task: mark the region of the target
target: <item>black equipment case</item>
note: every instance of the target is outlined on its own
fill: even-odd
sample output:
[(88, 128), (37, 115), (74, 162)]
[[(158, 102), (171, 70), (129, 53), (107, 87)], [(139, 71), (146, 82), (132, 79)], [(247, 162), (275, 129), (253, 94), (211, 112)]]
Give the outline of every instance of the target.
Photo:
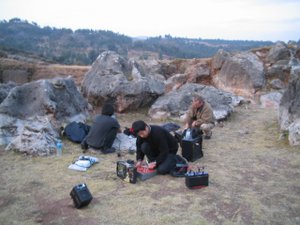
[(202, 136), (192, 140), (186, 140), (182, 139), (180, 144), (182, 149), (182, 156), (190, 162), (193, 162), (197, 160), (198, 159), (203, 157), (202, 146)]
[(203, 171), (201, 172), (197, 172), (189, 171), (185, 176), (185, 183), (188, 188), (192, 189), (196, 189), (208, 186), (209, 184), (209, 175), (208, 173)]
[(91, 202), (92, 198), (93, 198), (86, 184), (82, 183), (84, 184), (79, 184), (73, 187), (72, 191), (70, 192), (70, 196), (72, 197), (74, 204), (74, 205), (76, 208), (80, 208), (87, 205)]

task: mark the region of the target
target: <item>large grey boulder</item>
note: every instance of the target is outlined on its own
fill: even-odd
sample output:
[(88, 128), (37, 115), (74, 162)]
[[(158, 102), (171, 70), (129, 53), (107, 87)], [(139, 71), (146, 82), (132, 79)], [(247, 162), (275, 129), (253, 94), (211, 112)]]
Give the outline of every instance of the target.
[(13, 150), (34, 155), (47, 155), (52, 154), (55, 150), (55, 143), (59, 137), (59, 130), (62, 125), (74, 121), (85, 121), (88, 114), (88, 103), (83, 97), (77, 89), (73, 80), (69, 78), (64, 79), (58, 78), (48, 80), (41, 80), (25, 84), (12, 88), (8, 95), (0, 105), (0, 145), (4, 145), (6, 150)]
[(289, 133), (289, 143), (292, 145), (300, 145), (300, 76), (298, 76), (298, 78), (293, 79), (289, 84), (288, 88), (287, 89), (282, 96), (279, 108), (279, 121), (280, 127), (282, 131), (288, 131)]
[(250, 52), (242, 52), (234, 55), (230, 57), (224, 57), (224, 62), (222, 66), (220, 71), (212, 78), (217, 88), (234, 93), (239, 95), (244, 96), (252, 97), (256, 92), (264, 87), (266, 83), (264, 72), (263, 64), (256, 55)]
[(86, 101), (77, 89), (73, 79), (69, 78), (64, 79), (60, 78), (56, 78), (51, 80), (40, 80), (24, 84), (13, 88), (0, 106), (0, 113), (21, 119), (25, 119), (34, 116), (48, 116), (52, 117), (56, 120), (63, 121), (80, 113), (86, 114), (87, 112), (88, 105)]
[(207, 84), (207, 85), (211, 84), (211, 59), (198, 59), (184, 60), (180, 59), (182, 60), (174, 60), (169, 63), (170, 64), (169, 69), (167, 74), (164, 74), (167, 79), (165, 82), (166, 85), (165, 92), (166, 93), (172, 90), (175, 90), (179, 88), (186, 83), (196, 83)]
[(282, 93), (278, 92), (272, 92), (265, 94), (261, 96), (260, 97), (260, 101), (263, 108), (273, 108), (278, 109), (280, 102), (280, 101), (282, 97)]
[(1, 128), (0, 135), (0, 145), (6, 145), (5, 150), (12, 150), (18, 152), (25, 153), (31, 155), (46, 156), (55, 153), (56, 149), (55, 144), (59, 138), (59, 134), (56, 128), (52, 124), (47, 117), (36, 116), (22, 120), (4, 114), (0, 114), (0, 124)]
[(186, 83), (188, 78), (186, 74), (176, 74), (172, 76), (165, 81), (165, 93), (167, 93), (173, 90), (175, 90), (179, 88), (184, 84)]
[(87, 73), (82, 83), (82, 90), (84, 95), (93, 106), (101, 106), (106, 101), (110, 101), (115, 103), (116, 109), (119, 112), (123, 112), (127, 110), (132, 110), (152, 104), (157, 98), (164, 93), (165, 86), (163, 82), (154, 78), (149, 75), (145, 74), (138, 63), (134, 61), (129, 61), (114, 52), (108, 51), (98, 56), (91, 69)]
[(18, 85), (14, 82), (10, 82), (6, 83), (0, 83), (0, 105), (3, 101), (8, 95), (11, 89), (17, 86)]
[(187, 83), (177, 90), (170, 91), (170, 92), (158, 98), (155, 102), (150, 108), (148, 113), (151, 118), (156, 119), (163, 119), (170, 118), (174, 119), (183, 120), (186, 113), (188, 109), (191, 104), (192, 100), (194, 94), (198, 94), (202, 96), (209, 102), (213, 109), (214, 115), (217, 120), (221, 120), (227, 118), (233, 111), (235, 106), (236, 106), (242, 102), (243, 98), (224, 91), (219, 90), (213, 87), (199, 84), (195, 84)]
[(289, 50), (287, 45), (283, 42), (276, 42), (276, 43), (270, 50), (267, 56), (267, 60), (271, 63), (274, 63), (280, 60), (289, 60), (290, 56), (290, 50)]
[(211, 77), (211, 60), (201, 59), (193, 59), (189, 61), (188, 61), (185, 73), (187, 76), (189, 84), (190, 83), (202, 83), (202, 84), (206, 83), (210, 83)]
[(288, 61), (284, 64), (276, 63), (271, 66), (267, 68), (266, 73), (266, 78), (270, 80), (275, 79), (280, 79), (282, 81), (288, 81), (288, 79), (290, 72), (290, 66), (288, 66)]
[(213, 70), (218, 70), (222, 68), (224, 62), (231, 56), (230, 53), (229, 53), (222, 49), (221, 49), (213, 56), (212, 61), (212, 65), (211, 65)]

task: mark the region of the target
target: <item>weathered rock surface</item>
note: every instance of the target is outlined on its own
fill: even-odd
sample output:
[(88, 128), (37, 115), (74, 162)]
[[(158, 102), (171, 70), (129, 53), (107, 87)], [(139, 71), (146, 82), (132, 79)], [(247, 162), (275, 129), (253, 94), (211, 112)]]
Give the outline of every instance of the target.
[(0, 114), (0, 125), (2, 129), (0, 133), (0, 145), (6, 145), (5, 150), (13, 150), (17, 152), (25, 153), (31, 155), (45, 156), (50, 155), (56, 152), (55, 144), (59, 138), (59, 134), (55, 128), (47, 118), (47, 117), (36, 116), (31, 118), (27, 118), (26, 120), (18, 119), (8, 116)]
[(63, 79), (57, 78), (50, 80), (41, 80), (29, 83), (13, 88), (8, 95), (0, 105), (0, 113), (21, 119), (25, 119), (34, 116), (48, 116), (52, 117), (56, 120), (62, 121), (67, 118), (71, 118), (79, 113), (85, 113), (87, 110), (87, 102), (78, 91), (73, 79)]
[(286, 91), (284, 93), (280, 103), (279, 112), (279, 121), (280, 127), (282, 131), (288, 131), (289, 133), (289, 143), (292, 145), (300, 145), (300, 77), (299, 75), (298, 79), (295, 79), (290, 82), (288, 87)]
[(55, 150), (55, 143), (59, 136), (59, 129), (63, 123), (67, 123), (76, 120), (84, 121), (88, 114), (87, 109), (88, 105), (86, 100), (82, 96), (77, 89), (73, 79), (53, 79), (51, 80), (40, 80), (12, 88), (8, 95), (0, 105), (0, 145), (5, 145), (7, 150), (13, 150), (34, 155), (47, 155), (52, 154)]
[(242, 52), (234, 55), (230, 57), (224, 57), (224, 62), (219, 72), (214, 76), (213, 80), (217, 88), (233, 93), (244, 96), (253, 96), (257, 91), (262, 89), (265, 85), (266, 81), (264, 73), (263, 63), (259, 59), (256, 55), (250, 52)]
[(279, 107), (280, 101), (282, 97), (282, 93), (278, 92), (271, 92), (261, 96), (260, 99), (260, 100), (262, 107), (267, 108), (271, 108), (278, 109)]
[(149, 111), (149, 116), (155, 119), (161, 119), (172, 118), (182, 120), (190, 105), (194, 94), (198, 94), (202, 96), (209, 102), (213, 109), (215, 118), (218, 120), (226, 119), (233, 111), (235, 106), (236, 106), (242, 102), (243, 98), (224, 91), (219, 90), (213, 87), (199, 84), (193, 84), (187, 83), (177, 90), (170, 91), (170, 92), (158, 98), (154, 104), (151, 107)]
[(165, 86), (163, 82), (155, 79), (150, 76), (145, 75), (137, 63), (128, 61), (116, 53), (108, 51), (101, 54), (93, 64), (91, 70), (86, 74), (82, 84), (82, 90), (84, 95), (93, 106), (101, 106), (106, 101), (111, 101), (115, 103), (116, 109), (119, 112), (123, 112), (127, 110), (132, 110), (151, 105), (155, 100), (156, 98), (164, 93)]
[(17, 86), (17, 84), (13, 82), (10, 82), (6, 83), (0, 83), (0, 105), (3, 101), (8, 95), (11, 89)]
[(277, 42), (270, 50), (267, 56), (267, 60), (272, 63), (274, 63), (280, 60), (288, 60), (290, 56), (290, 52), (287, 46), (284, 42)]

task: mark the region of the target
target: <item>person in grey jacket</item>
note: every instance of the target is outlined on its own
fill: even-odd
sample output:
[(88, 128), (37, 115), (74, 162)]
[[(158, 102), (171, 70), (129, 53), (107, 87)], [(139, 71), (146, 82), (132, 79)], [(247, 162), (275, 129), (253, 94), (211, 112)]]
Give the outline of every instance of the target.
[(92, 125), (89, 132), (83, 141), (82, 140), (81, 147), (85, 150), (86, 150), (90, 147), (102, 151), (102, 153), (110, 153), (115, 152), (115, 150), (112, 146), (117, 134), (120, 130), (120, 126), (117, 120), (114, 116), (114, 109), (113, 105), (107, 103), (103, 105), (101, 115), (96, 116)]

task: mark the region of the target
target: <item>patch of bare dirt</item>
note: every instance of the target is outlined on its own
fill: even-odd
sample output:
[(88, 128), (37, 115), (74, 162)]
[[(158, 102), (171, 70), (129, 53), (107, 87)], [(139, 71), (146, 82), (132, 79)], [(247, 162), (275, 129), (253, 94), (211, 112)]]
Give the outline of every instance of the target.
[[(248, 105), (237, 108), (230, 118), (219, 125), (214, 129), (212, 139), (203, 141), (204, 158), (190, 164), (196, 168), (203, 165), (209, 173), (210, 178), (208, 187), (196, 190), (186, 188), (184, 178), (175, 178), (168, 175), (155, 176), (149, 180), (135, 184), (130, 184), (118, 179), (115, 173), (116, 162), (121, 159), (134, 159), (134, 155), (124, 155), (120, 158), (115, 154), (105, 155), (93, 152), (86, 153), (100, 158), (100, 162), (85, 172), (76, 172), (67, 168), (73, 160), (82, 154), (80, 146), (64, 140), (63, 157), (31, 157), (11, 152), (0, 151), (1, 178), (0, 195), (0, 224), (70, 224), (134, 224), (138, 225), (149, 224), (246, 224), (276, 224), (289, 225), (300, 224), (299, 214), (300, 210), (300, 151), (299, 147), (290, 147), (287, 142), (278, 140), (279, 132), (277, 121), (277, 112), (272, 109), (264, 109), (256, 105)], [(80, 209), (74, 208), (70, 193), (71, 189), (78, 183), (86, 183), (94, 197), (92, 201), (87, 207)], [(143, 119), (150, 123), (159, 123), (148, 118), (145, 112), (136, 112), (129, 114), (119, 114), (118, 117), (123, 127), (128, 126), (136, 119)]]

